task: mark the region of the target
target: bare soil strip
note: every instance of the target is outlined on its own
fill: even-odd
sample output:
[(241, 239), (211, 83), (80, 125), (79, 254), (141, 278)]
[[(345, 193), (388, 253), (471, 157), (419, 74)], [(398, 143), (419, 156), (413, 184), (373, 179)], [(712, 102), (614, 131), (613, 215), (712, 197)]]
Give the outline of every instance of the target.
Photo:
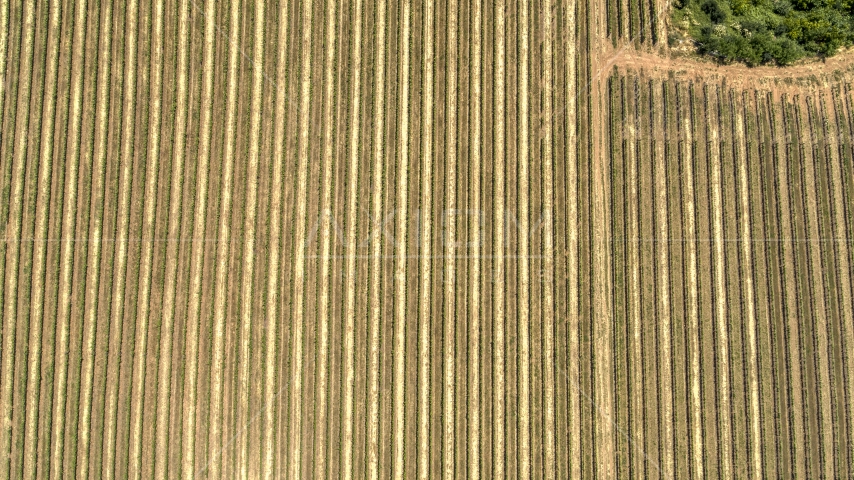
[[(26, 421), (23, 450), (23, 479), (35, 479), (37, 474), (37, 443), (38, 416), (41, 381), (41, 348), (45, 301), (44, 297), (46, 270), (47, 242), (36, 242), (33, 265), (31, 309), (26, 407)], [(50, 22), (48, 42), (48, 65), (45, 77), (44, 92), (45, 101), (43, 105), (39, 165), (39, 172), (35, 238), (47, 238), (53, 165), (54, 131), (54, 118), (56, 106), (57, 76), (59, 57), (59, 39), (61, 12), (59, 4), (52, 4), (50, 11)], [(6, 34), (5, 22), (0, 22), (3, 32), (4, 38)], [(8, 10), (8, 5), (3, 5), (3, 11)], [(5, 37), (1, 46), (5, 50)], [(2, 112), (2, 100), (0, 100), (0, 112)], [(5, 94), (0, 90), (0, 98)]]
[(632, 466), (635, 471), (642, 472), (645, 454), (644, 449), (646, 436), (643, 421), (644, 403), (643, 399), (644, 385), (643, 373), (641, 301), (640, 266), (640, 241), (639, 184), (637, 131), (638, 127), (637, 80), (630, 82), (626, 100), (626, 106), (628, 122), (627, 127), (627, 151), (628, 173), (627, 178), (630, 183), (628, 202), (628, 252), (630, 273), (629, 274), (629, 324), (631, 349), (629, 355), (631, 372), (630, 387), (632, 403), (630, 414), (635, 445), (632, 451)]
[[(169, 431), (169, 420), (171, 393), (172, 345), (174, 322), (178, 259), (180, 242), (172, 241), (167, 244), (165, 288), (163, 302), (162, 318), (160, 324), (160, 358), (157, 376), (156, 450), (154, 459), (155, 465), (154, 471), (157, 478), (166, 478), (168, 468)], [(189, 28), (189, 2), (184, 0), (180, 6), (178, 60), (178, 70), (174, 145), (169, 206), (169, 217), (168, 238), (174, 239), (179, 237), (181, 228), (185, 143), (187, 120)]]
[[(368, 404), (366, 451), (367, 475), (370, 480), (377, 480), (379, 475), (379, 444), (380, 400), (379, 396), (381, 305), (381, 249), (384, 236), (383, 191), (382, 186), (384, 175), (383, 167), (385, 158), (384, 146), (385, 92), (386, 4), (385, 0), (379, 0), (375, 14), (377, 19), (376, 33), (374, 82), (375, 88), (373, 109), (378, 113), (374, 120), (373, 161), (371, 187), (371, 247), (369, 319)], [(409, 29), (409, 2), (405, 3), (406, 13), (404, 17), (406, 36)], [(408, 49), (400, 49), (406, 61), (405, 65), (408, 70)], [(408, 82), (402, 86), (408, 93)], [(404, 149), (408, 146), (405, 142), (401, 142)]]
[[(253, 420), (249, 406), (250, 376), (250, 345), (252, 333), (254, 262), (256, 254), (255, 247), (255, 228), (257, 211), (258, 169), (260, 150), (261, 121), (264, 77), (264, 68), (265, 2), (255, 2), (253, 52), (250, 62), (252, 69), (251, 111), (248, 168), (246, 176), (246, 196), (244, 206), (244, 239), (240, 326), (238, 364), (238, 387), (237, 442), (238, 453), (237, 460), (239, 467), (238, 478), (246, 480), (248, 475), (250, 440), (250, 424)], [(265, 402), (270, 402), (275, 397), (265, 397)], [(261, 408), (268, 409), (266, 404)]]
[[(104, 200), (105, 170), (107, 158), (107, 137), (109, 105), (111, 44), (112, 38), (112, 6), (107, 4), (102, 12), (97, 85), (97, 107), (94, 136), (95, 146), (95, 164), (93, 172), (94, 179), (89, 207), (90, 229), (89, 257), (86, 262), (91, 266), (87, 270), (85, 319), (82, 346), (84, 356), (81, 367), (81, 381), (79, 405), (79, 423), (77, 456), (78, 462), (76, 474), (78, 478), (89, 478), (90, 441), (92, 433), (91, 428), (95, 357), (95, 345), (99, 299), (99, 285), (101, 274), (102, 233), (104, 213)], [(43, 231), (37, 238), (47, 237), (47, 226), (45, 222)], [(34, 364), (33, 368), (38, 372), (40, 367)], [(40, 340), (30, 344), (34, 346), (39, 344)], [(38, 409), (36, 402), (33, 408)]]
[(544, 477), (548, 480), (556, 478), (557, 464), (555, 449), (556, 440), (555, 401), (555, 299), (554, 192), (553, 112), (554, 84), (554, 51), (556, 12), (555, 3), (551, 0), (547, 0), (544, 4), (544, 38), (543, 47), (544, 63), (543, 82), (544, 86), (543, 127), (543, 214), (544, 218), (543, 251), (544, 258), (543, 313), (543, 355), (545, 360), (544, 387), (545, 418)]
[[(9, 42), (9, 4), (8, 0), (2, 0), (0, 3), (0, 131), (2, 131), (2, 121), (4, 113), (8, 71), (7, 66), (7, 53)], [(0, 288), (2, 288), (2, 282), (0, 282)], [(0, 292), (0, 298), (2, 298), (2, 292)]]
[(131, 0), (126, 9), (126, 26), (128, 34), (125, 50), (124, 73), (123, 112), (121, 142), (121, 167), (118, 210), (118, 226), (116, 230), (115, 260), (113, 276), (116, 280), (113, 285), (111, 315), (114, 320), (111, 326), (108, 351), (107, 383), (103, 445), (104, 456), (102, 466), (104, 478), (111, 480), (115, 474), (115, 461), (117, 444), (119, 389), (122, 360), (122, 348), (126, 283), (125, 279), (128, 256), (128, 243), (131, 208), (130, 204), (134, 156), (135, 136), (137, 64), (137, 38), (138, 6), (135, 0)]
[[(396, 198), (395, 203), (397, 207), (395, 214), (402, 217), (395, 219), (395, 237), (394, 284), (395, 297), (394, 316), (394, 349), (395, 355), (394, 372), (395, 378), (394, 401), (395, 445), (393, 468), (393, 476), (396, 480), (404, 476), (404, 441), (406, 437), (405, 424), (406, 416), (404, 395), (406, 395), (406, 324), (407, 314), (406, 291), (407, 242), (409, 218), (408, 212), (409, 206), (409, 72), (410, 65), (409, 54), (412, 14), (409, 0), (404, 0), (402, 7), (402, 26), (400, 36), (400, 97), (398, 105), (399, 117), (400, 143), (398, 150)], [(380, 233), (375, 240), (377, 244), (375, 252), (379, 252)], [(377, 215), (374, 221), (381, 221)]]
[[(691, 448), (694, 477), (704, 479), (704, 460), (702, 421), (701, 384), (699, 304), (697, 256), (696, 211), (695, 206), (694, 175), (693, 171), (695, 160), (693, 154), (694, 145), (692, 120), (693, 115), (686, 115), (683, 125), (683, 134), (685, 141), (684, 155), (683, 159), (684, 209), (685, 236), (688, 240), (688, 278), (689, 304), (688, 309), (690, 340), (689, 344), (691, 368), (690, 373), (690, 394), (691, 404), (690, 413), (691, 437), (692, 444)], [(692, 114), (694, 110), (688, 110)]]
[[(355, 329), (357, 278), (356, 265), (357, 217), (358, 187), (360, 178), (359, 165), (359, 148), (360, 136), (359, 123), (361, 91), (362, 0), (355, 0), (355, 18), (352, 59), (352, 71), (353, 93), (350, 101), (349, 162), (347, 185), (349, 189), (346, 219), (347, 243), (345, 253), (347, 265), (346, 270), (346, 295), (344, 339), (344, 376), (343, 413), (342, 424), (343, 428), (342, 451), (342, 479), (349, 480), (353, 479), (354, 407), (355, 359)], [(277, 169), (277, 179), (281, 180), (281, 169)], [(274, 225), (278, 227), (278, 221)]]
[(718, 392), (720, 440), (721, 475), (726, 478), (732, 475), (732, 456), (730, 440), (732, 437), (730, 395), (729, 338), (725, 282), (724, 236), (723, 231), (723, 207), (720, 152), (720, 142), (717, 128), (719, 115), (709, 115), (709, 105), (717, 105), (719, 97), (717, 92), (713, 95), (709, 94), (710, 88), (706, 93), (707, 109), (707, 125), (710, 130), (709, 137), (711, 152), (711, 176), (714, 242), (714, 288), (717, 335)]
[(456, 222), (457, 198), (456, 194), (457, 182), (457, 79), (458, 5), (456, 0), (451, 0), (448, 5), (448, 35), (447, 39), (449, 48), (448, 58), (446, 130), (449, 134), (447, 138), (445, 159), (446, 171), (446, 187), (445, 212), (447, 220), (444, 233), (445, 237), (444, 294), (445, 307), (444, 316), (444, 406), (443, 478), (454, 478), (455, 470), (455, 433), (456, 429), (454, 414), (455, 403), (456, 349), (455, 335), (456, 323), (455, 299), (457, 294), (456, 273), (456, 249), (457, 235)]
[(291, 353), (292, 370), (291, 375), (291, 403), (289, 421), (289, 438), (290, 454), (288, 460), (288, 476), (294, 478), (301, 477), (302, 409), (303, 402), (302, 381), (304, 306), (304, 293), (306, 274), (305, 268), (306, 256), (306, 215), (308, 163), (311, 74), (311, 45), (313, 2), (309, 1), (303, 4), (300, 94), (298, 155), (299, 163), (298, 171), (297, 216), (298, 225), (295, 235), (296, 243), (294, 255), (293, 308), (292, 321), (293, 335)]
[[(800, 339), (800, 325), (798, 311), (798, 301), (795, 282), (795, 246), (792, 241), (783, 241), (786, 310), (788, 320), (788, 353), (790, 360), (788, 365), (791, 401), (790, 419), (792, 431), (792, 440), (793, 460), (796, 476), (801, 477), (805, 476), (806, 462), (805, 453), (803, 397)], [(781, 222), (782, 239), (794, 239), (792, 225), (789, 186), (788, 161), (790, 157), (788, 151), (788, 139), (785, 133), (784, 116), (776, 106), (785, 100), (775, 95), (774, 102), (769, 107), (772, 111), (772, 127), (776, 141), (776, 151), (780, 205), (779, 217)]]
[(471, 208), (479, 216), (471, 230), (471, 244), (476, 249), (472, 255), (470, 266), (470, 306), (468, 322), (469, 345), (468, 366), (469, 375), (468, 396), (468, 473), (471, 480), (479, 480), (481, 469), (481, 376), (480, 371), (481, 355), (481, 284), (480, 280), (481, 266), (480, 257), (483, 251), (481, 233), (480, 213), (482, 208), (481, 191), (481, 128), (482, 88), (481, 84), (482, 64), (482, 40), (483, 4), (482, 0), (473, 0), (473, 23), (471, 65), (472, 84), (471, 105), (471, 149), (470, 156), (471, 178)]
[(57, 340), (53, 419), (51, 477), (64, 476), (63, 453), (65, 438), (67, 380), (68, 376), (69, 334), (69, 324), (71, 320), (71, 287), (73, 271), (74, 240), (76, 229), (77, 179), (80, 151), (80, 126), (82, 119), (82, 108), (84, 49), (86, 14), (86, 0), (77, 4), (74, 37), (74, 59), (72, 65), (72, 97), (69, 118), (70, 123), (66, 154), (66, 168), (62, 234), (63, 242), (59, 285), (60, 285), (59, 304), (57, 316), (57, 331), (59, 332)]
[[(201, 312), (201, 297), (205, 242), (195, 240), (192, 244), (190, 283), (186, 321), (187, 325), (185, 348), (186, 361), (184, 386), (182, 438), (182, 477), (186, 480), (190, 480), (196, 477), (196, 465), (195, 461), (197, 422), (196, 418), (199, 353), (199, 327)], [(213, 81), (215, 4), (213, 0), (208, 0), (205, 5), (204, 18), (204, 48), (200, 130), (195, 204), (193, 218), (193, 239), (205, 239), (207, 202), (209, 178), (209, 165), (211, 153), (211, 138), (213, 98)]]
[[(334, 78), (333, 63), (335, 59), (336, 25), (335, 1), (326, 1), (327, 10), (325, 15), (326, 27), (324, 47), (325, 52), (323, 108), (323, 170), (320, 212), (318, 216), (321, 222), (321, 281), (319, 305), (319, 337), (316, 341), (318, 345), (315, 362), (317, 366), (316, 374), (314, 442), (314, 478), (325, 477), (326, 460), (327, 400), (327, 390), (329, 378), (329, 326), (330, 304), (330, 273), (331, 227), (334, 220), (331, 209), (333, 180), (333, 126)], [(251, 319), (251, 312), (247, 312), (246, 321)]]
[[(228, 12), (229, 21), (228, 50), (228, 76), (223, 157), (224, 163), (220, 195), (219, 223), (217, 228), (216, 269), (215, 277), (211, 366), (208, 448), (206, 463), (196, 474), (205, 473), (214, 479), (220, 476), (226, 446), (222, 437), (223, 423), (223, 393), (225, 354), (226, 317), (227, 313), (228, 257), (231, 241), (231, 209), (235, 151), (235, 132), (237, 119), (239, 43), (239, 5), (235, 1)], [(300, 380), (301, 370), (295, 373), (295, 391), (299, 392), (295, 398), (301, 398)], [(294, 288), (302, 288), (302, 272), (299, 268), (295, 273), (295, 278), (299, 279)], [(299, 426), (300, 416), (292, 417), (295, 425)], [(300, 318), (296, 323), (297, 329), (303, 324)], [(299, 453), (299, 442), (293, 447)], [(302, 254), (296, 259), (299, 263)]]
[(494, 478), (503, 478), (505, 474), (505, 401), (504, 397), (505, 385), (505, 334), (504, 330), (505, 314), (504, 281), (504, 216), (505, 182), (504, 178), (505, 150), (505, 21), (505, 0), (498, 0), (495, 9), (494, 26), (495, 30), (494, 89), (494, 123), (493, 196), (494, 221), (493, 228), (493, 270), (490, 276), (493, 286), (492, 298), (493, 306), (492, 316), (493, 326), (493, 356), (492, 413), (493, 435), (492, 442), (493, 452), (492, 474)]
[[(430, 398), (431, 390), (431, 330), (432, 322), (431, 301), (432, 295), (431, 286), (432, 260), (431, 255), (433, 197), (433, 155), (434, 53), (433, 36), (429, 33), (423, 39), (422, 107), (421, 148), (421, 178), (419, 258), (418, 347), (418, 478), (427, 479), (431, 476), (429, 463), (431, 448), (430, 426), (431, 418)], [(408, 107), (401, 107), (401, 161), (398, 167), (398, 198), (397, 205), (402, 217), (396, 228), (396, 241), (400, 242), (396, 251), (399, 256), (395, 268), (396, 297), (398, 301), (395, 316), (396, 357), (395, 364), (397, 374), (395, 394), (397, 422), (395, 428), (400, 440), (396, 441), (394, 478), (401, 478), (403, 473), (403, 421), (403, 402), (405, 334), (406, 303), (405, 281), (407, 217), (407, 174), (409, 157), (406, 148), (407, 137)], [(433, 32), (435, 25), (433, 0), (426, 0), (424, 15), (424, 31)], [(409, 29), (404, 27), (403, 58), (404, 80), (408, 75), (408, 61)], [(408, 12), (408, 1), (404, 8)], [(409, 98), (404, 94), (403, 99)]]
[(580, 324), (579, 311), (578, 259), (579, 229), (578, 200), (577, 109), (577, 60), (576, 43), (577, 29), (576, 10), (574, 6), (566, 6), (567, 43), (566, 62), (567, 74), (566, 101), (567, 131), (566, 135), (567, 169), (567, 216), (568, 242), (567, 265), (568, 287), (567, 313), (568, 317), (568, 383), (570, 430), (569, 435), (570, 479), (581, 479), (581, 467), (580, 460), (582, 456), (580, 375), (579, 352), (579, 328)]
[(530, 310), (529, 221), (529, 197), (530, 193), (529, 162), (529, 95), (528, 80), (529, 52), (528, 39), (529, 35), (528, 0), (521, 0), (520, 62), (518, 76), (520, 82), (518, 96), (519, 113), (518, 184), (519, 214), (520, 218), (518, 276), (518, 316), (517, 321), (519, 349), (518, 354), (519, 371), (518, 375), (518, 433), (519, 477), (524, 480), (529, 479), (531, 474), (531, 431), (530, 384), (531, 368), (530, 321), (529, 314)]
[(735, 113), (736, 135), (736, 147), (739, 177), (736, 182), (740, 186), (739, 191), (741, 211), (741, 236), (743, 263), (742, 275), (743, 299), (747, 309), (748, 353), (749, 403), (750, 445), (752, 456), (751, 474), (762, 477), (762, 447), (760, 427), (759, 370), (756, 317), (754, 302), (753, 271), (751, 224), (749, 204), (747, 166), (747, 144), (745, 136), (745, 129), (743, 108), (739, 108)]
[(133, 360), (133, 375), (131, 409), (130, 456), (128, 474), (131, 479), (138, 479), (142, 474), (143, 410), (144, 404), (148, 333), (150, 306), (149, 302), (152, 278), (154, 246), (155, 217), (157, 206), (157, 190), (159, 170), (161, 115), (162, 98), (161, 94), (163, 63), (163, 20), (164, 6), (162, 0), (155, 3), (152, 33), (152, 50), (150, 64), (149, 132), (144, 201), (142, 244), (142, 256), (140, 270), (137, 312), (136, 335)]
[[(282, 232), (282, 196), (285, 159), (285, 129), (287, 122), (287, 91), (284, 87), (287, 75), (289, 1), (280, 2), (278, 14), (279, 18), (277, 47), (278, 51), (276, 81), (276, 103), (272, 168), (270, 211), (270, 246), (268, 264), (267, 297), (265, 327), (267, 335), (264, 350), (264, 398), (269, 399), (276, 398), (284, 400), (279, 384), (276, 366), (279, 352), (278, 343), (278, 327), (279, 319), (284, 317), (284, 306), (278, 311), (279, 289), (278, 281), (280, 264), (279, 260)], [(270, 406), (264, 410), (262, 447), (263, 453), (262, 463), (265, 480), (272, 480), (275, 472), (276, 408)]]
[(0, 365), (0, 479), (5, 480), (9, 475), (11, 448), (12, 409), (17, 320), (18, 269), (23, 217), (23, 195), (24, 175), (27, 156), (31, 82), (30, 71), (33, 60), (33, 50), (35, 23), (35, 4), (26, 4), (24, 26), (26, 33), (21, 50), (21, 62), (19, 74), (16, 127), (14, 136), (13, 171), (11, 195), (9, 202), (9, 215), (4, 234), (4, 243), (12, 247), (6, 251), (5, 293), (2, 344), (2, 359)]
[[(593, 470), (595, 475), (601, 478), (617, 478), (616, 443), (617, 428), (615, 422), (613, 363), (612, 355), (602, 355), (601, 352), (611, 352), (613, 347), (612, 300), (612, 287), (610, 243), (610, 188), (610, 161), (606, 157), (605, 128), (593, 128), (588, 133), (590, 160), (590, 212), (592, 216), (590, 220), (592, 256), (592, 340), (590, 346), (593, 350), (592, 391), (597, 414), (593, 418), (594, 443), (593, 448)], [(604, 100), (607, 77), (599, 81), (598, 72), (602, 72), (601, 65), (601, 53), (605, 42), (589, 41), (593, 39), (604, 38), (606, 33), (606, 9), (597, 3), (590, 2), (588, 14), (588, 66), (593, 73), (591, 79), (588, 114), (592, 124), (601, 126), (606, 125), (607, 114)]]
[[(673, 418), (673, 399), (671, 321), (670, 288), (669, 274), (670, 270), (669, 257), (670, 239), (668, 221), (667, 176), (664, 149), (664, 114), (655, 113), (653, 131), (655, 146), (655, 195), (657, 233), (658, 237), (657, 287), (659, 302), (658, 308), (659, 342), (660, 405), (662, 430), (662, 475), (666, 478), (675, 478), (675, 473)], [(661, 87), (656, 86), (654, 94), (655, 105), (663, 105)]]

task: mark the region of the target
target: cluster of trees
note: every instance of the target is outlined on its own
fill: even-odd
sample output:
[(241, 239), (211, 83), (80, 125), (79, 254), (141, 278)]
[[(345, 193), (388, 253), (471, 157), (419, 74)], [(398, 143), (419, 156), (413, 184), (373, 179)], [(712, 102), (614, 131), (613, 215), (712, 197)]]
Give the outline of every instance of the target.
[(765, 64), (788, 65), (806, 56), (832, 56), (842, 47), (854, 44), (854, 0), (676, 0), (676, 12), (688, 13), (694, 21), (690, 32), (698, 46), (699, 53), (710, 55), (725, 63), (743, 62), (751, 66)]

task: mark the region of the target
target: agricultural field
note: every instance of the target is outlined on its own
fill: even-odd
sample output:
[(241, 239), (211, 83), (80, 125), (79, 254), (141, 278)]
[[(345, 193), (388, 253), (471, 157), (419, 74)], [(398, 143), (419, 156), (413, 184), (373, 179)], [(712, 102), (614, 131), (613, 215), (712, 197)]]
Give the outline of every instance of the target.
[(459, 0), (127, 0), (0, 1), (0, 267), (0, 478), (635, 478), (849, 477), (854, 474), (854, 290), (854, 94), (854, 55), (845, 52), (824, 62), (779, 68), (719, 67), (670, 54), (666, 48), (668, 4), (657, 1)]

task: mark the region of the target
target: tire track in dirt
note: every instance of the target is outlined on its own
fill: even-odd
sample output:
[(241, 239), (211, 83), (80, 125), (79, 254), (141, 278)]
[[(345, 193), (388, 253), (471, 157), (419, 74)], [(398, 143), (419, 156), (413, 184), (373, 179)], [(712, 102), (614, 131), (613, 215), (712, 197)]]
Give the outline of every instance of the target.
[(163, 48), (163, 25), (164, 7), (163, 0), (158, 0), (154, 6), (154, 17), (152, 27), (152, 44), (150, 56), (150, 65), (151, 77), (149, 89), (149, 131), (145, 186), (142, 241), (142, 257), (140, 261), (139, 292), (133, 354), (133, 375), (130, 406), (131, 416), (128, 476), (133, 479), (138, 479), (142, 475), (143, 423), (146, 365), (148, 354), (148, 330), (150, 310), (150, 299), (155, 241), (155, 226), (157, 203), (157, 191), (159, 171), (162, 96)]
[(12, 186), (9, 203), (9, 215), (5, 227), (4, 244), (12, 243), (12, 248), (6, 251), (6, 256), (5, 293), (2, 343), (2, 359), (0, 365), (0, 479), (4, 480), (10, 476), (12, 412), (17, 319), (18, 272), (23, 216), (23, 196), (24, 176), (27, 156), (30, 109), (31, 72), (33, 61), (35, 26), (35, 4), (26, 4), (23, 28), (27, 31), (21, 47), (21, 61), (19, 76), (18, 98), (16, 102), (17, 113), (12, 164), (13, 168)]
[(555, 301), (554, 202), (554, 168), (553, 131), (554, 71), (555, 5), (553, 0), (547, 0), (543, 5), (544, 33), (543, 49), (544, 63), (543, 82), (544, 86), (543, 127), (543, 179), (544, 241), (543, 252), (544, 256), (543, 315), (543, 355), (545, 360), (544, 389), (545, 417), (544, 434), (545, 438), (544, 455), (544, 477), (548, 480), (556, 478), (557, 466), (556, 451), (555, 375)]
[(518, 315), (517, 322), (519, 347), (517, 388), (518, 392), (518, 458), (519, 477), (524, 480), (530, 479), (531, 465), (530, 372), (531, 367), (530, 324), (530, 290), (529, 205), (530, 186), (529, 169), (529, 95), (528, 76), (529, 58), (528, 31), (529, 27), (528, 0), (522, 0), (520, 6), (520, 40), (518, 108), (519, 133), (518, 164), (518, 197), (520, 221), (518, 240), (519, 244), (518, 279)]
[(457, 0), (451, 0), (448, 4), (448, 47), (446, 127), (446, 137), (445, 172), (446, 178), (444, 214), (447, 221), (446, 228), (443, 234), (445, 239), (444, 290), (444, 336), (443, 341), (444, 357), (444, 384), (443, 399), (444, 403), (443, 478), (454, 478), (456, 462), (455, 457), (455, 436), (456, 428), (454, 415), (456, 379), (456, 344), (455, 340), (456, 326), (456, 285), (457, 199), (457, 114), (458, 8)]
[(759, 391), (759, 374), (756, 318), (754, 301), (753, 270), (751, 227), (749, 204), (746, 151), (747, 145), (745, 136), (744, 111), (743, 104), (738, 103), (734, 117), (736, 129), (736, 149), (738, 176), (736, 183), (739, 187), (739, 196), (741, 211), (741, 230), (742, 262), (744, 266), (741, 270), (743, 285), (742, 297), (747, 309), (748, 351), (749, 406), (750, 449), (752, 465), (751, 474), (762, 478), (762, 447), (760, 426)]
[(107, 386), (103, 442), (103, 452), (102, 474), (106, 480), (112, 480), (115, 474), (116, 440), (118, 427), (119, 391), (121, 368), (123, 362), (122, 347), (126, 284), (125, 280), (128, 254), (128, 237), (131, 209), (130, 198), (131, 194), (135, 139), (136, 80), (138, 7), (136, 0), (132, 0), (126, 9), (126, 30), (128, 34), (125, 47), (124, 74), (123, 112), (121, 140), (121, 177), (119, 189), (118, 222), (114, 255), (115, 259), (113, 278), (118, 279), (114, 283), (111, 296), (112, 301), (110, 317), (114, 319), (111, 326), (108, 351)]
[[(206, 464), (198, 473), (204, 473), (213, 478), (218, 478), (221, 472), (224, 453), (227, 445), (223, 445), (223, 393), (225, 353), (226, 301), (229, 271), (228, 260), (231, 241), (231, 209), (233, 174), (234, 170), (236, 125), (237, 119), (239, 52), (239, 2), (235, 1), (230, 5), (228, 43), (228, 76), (223, 155), (224, 167), (221, 186), (218, 232), (216, 239), (216, 271), (215, 276), (211, 365), (209, 424), (208, 433), (208, 448)], [(295, 285), (302, 285), (301, 271), (295, 271), (295, 277), (300, 280)], [(295, 416), (294, 423), (299, 426), (300, 418)], [(299, 253), (297, 259), (298, 265), (303, 255)], [(296, 324), (300, 328), (302, 324), (301, 318)], [(295, 378), (295, 384), (299, 384), (301, 378)], [(301, 391), (297, 386), (294, 391)], [(299, 443), (295, 448), (299, 451)], [(296, 374), (301, 374), (301, 369)]]
[(76, 5), (73, 43), (76, 47), (72, 64), (72, 84), (69, 134), (67, 138), (65, 186), (62, 229), (62, 252), (59, 285), (60, 290), (57, 317), (58, 330), (57, 346), (53, 416), (51, 478), (65, 476), (63, 460), (64, 445), (66, 441), (66, 396), (68, 387), (69, 325), (71, 321), (71, 295), (76, 226), (77, 186), (77, 178), (80, 154), (80, 134), (82, 118), (83, 74), (85, 49), (83, 45), (86, 34), (86, 25), (87, 2), (83, 0)]
[[(46, 267), (48, 227), (52, 186), (54, 139), (53, 135), (57, 93), (57, 74), (59, 59), (59, 39), (61, 12), (59, 3), (51, 4), (47, 52), (48, 64), (45, 76), (44, 93), (45, 101), (43, 105), (40, 149), (37, 206), (34, 237), (36, 250), (33, 263), (31, 310), (30, 325), (25, 427), (23, 451), (23, 479), (36, 479), (37, 469), (38, 417), (41, 381), (41, 363), (42, 331), (44, 320)], [(5, 20), (0, 27), (6, 35)], [(5, 49), (5, 37), (0, 48)], [(5, 52), (0, 53), (5, 63)], [(7, 10), (9, 6), (3, 5), (3, 11)], [(2, 101), (0, 101), (0, 114), (2, 111)], [(5, 94), (0, 91), (0, 98)]]
[(344, 383), (343, 406), (344, 410), (342, 422), (343, 427), (342, 456), (342, 478), (349, 480), (353, 478), (354, 411), (355, 355), (356, 280), (357, 282), (356, 256), (358, 201), (358, 188), (360, 179), (359, 164), (359, 144), (361, 137), (359, 118), (360, 111), (361, 88), (362, 0), (355, 0), (355, 21), (353, 38), (352, 67), (353, 94), (350, 101), (349, 164), (347, 185), (349, 186), (346, 220), (347, 237), (346, 256), (346, 295), (344, 339)]
[[(158, 478), (166, 478), (168, 470), (169, 430), (169, 419), (171, 395), (172, 345), (174, 323), (178, 259), (180, 242), (174, 240), (180, 238), (183, 206), (182, 201), (184, 182), (184, 160), (187, 128), (188, 70), (189, 31), (189, 0), (183, 0), (179, 8), (178, 57), (177, 61), (178, 65), (175, 126), (169, 209), (169, 223), (167, 236), (166, 273), (164, 284), (163, 311), (160, 326), (160, 356), (157, 377), (157, 400), (154, 467), (154, 475)], [(189, 375), (195, 375), (194, 369)]]
[[(99, 43), (99, 61), (97, 69), (97, 107), (94, 136), (95, 148), (95, 166), (93, 172), (94, 179), (89, 207), (90, 223), (89, 257), (86, 262), (91, 266), (87, 270), (85, 302), (85, 317), (82, 344), (84, 358), (81, 364), (80, 385), (78, 446), (76, 454), (78, 461), (76, 474), (78, 478), (89, 478), (92, 406), (95, 360), (95, 346), (101, 274), (102, 234), (104, 214), (105, 172), (107, 157), (107, 140), (109, 120), (110, 63), (112, 35), (112, 6), (108, 2), (101, 14), (101, 35)], [(39, 409), (35, 398), (34, 411)], [(34, 291), (42, 292), (41, 286)], [(47, 224), (43, 231), (45, 236)], [(30, 344), (37, 345), (40, 341)]]
[(804, 98), (802, 96), (795, 107), (803, 149), (802, 154), (804, 158), (804, 178), (806, 199), (808, 234), (813, 240), (809, 242), (809, 251), (812, 291), (813, 289), (812, 306), (816, 318), (815, 333), (817, 363), (819, 386), (818, 398), (821, 444), (821, 464), (824, 468), (823, 475), (827, 478), (833, 478), (835, 469), (835, 453), (833, 445), (833, 415), (830, 396), (830, 368), (827, 319), (828, 315), (826, 307), (824, 269), (820, 255), (821, 239), (818, 223), (819, 213), (815, 189), (808, 187), (817, 185), (816, 181), (813, 150), (814, 140), (811, 121)]
[(505, 335), (504, 330), (505, 314), (504, 281), (504, 214), (505, 182), (504, 176), (505, 154), (505, 49), (505, 0), (497, 0), (495, 7), (494, 26), (495, 30), (494, 89), (494, 144), (493, 187), (494, 196), (493, 205), (494, 210), (493, 253), (494, 257), (493, 272), (491, 272), (493, 310), (492, 314), (493, 326), (493, 410), (492, 421), (493, 425), (492, 438), (493, 455), (492, 474), (494, 478), (504, 478), (505, 472), (504, 458), (505, 454)]
[[(249, 402), (250, 380), (250, 343), (252, 336), (252, 330), (255, 245), (255, 229), (257, 213), (258, 169), (260, 150), (261, 123), (264, 71), (265, 2), (256, 0), (254, 15), (253, 60), (249, 59), (252, 69), (253, 85), (252, 83), (248, 168), (246, 176), (246, 193), (244, 208), (244, 243), (241, 300), (241, 316), (239, 340), (238, 369), (238, 394), (237, 431), (235, 435), (238, 449), (237, 461), (239, 465), (238, 478), (246, 480), (249, 474), (250, 425), (255, 418), (250, 409)], [(269, 403), (275, 396), (264, 399)], [(266, 402), (262, 408), (268, 409)]]
[[(433, 154), (434, 55), (433, 34), (435, 25), (433, 0), (426, 0), (424, 16), (424, 35), (422, 99), (421, 155), (420, 239), (419, 256), (418, 353), (418, 478), (425, 479), (430, 477), (430, 462), (431, 439), (430, 435), (431, 353), (431, 281), (432, 253), (430, 248), (432, 239), (433, 177)], [(395, 396), (396, 423), (395, 430), (400, 437), (395, 446), (395, 478), (402, 478), (403, 447), (401, 442), (403, 437), (403, 396), (405, 345), (405, 296), (406, 232), (407, 218), (406, 213), (397, 225), (396, 238), (400, 243), (397, 249), (398, 261), (395, 268), (395, 277), (397, 308), (395, 316), (396, 340), (395, 368), (398, 375)], [(402, 152), (402, 161), (399, 167), (398, 208), (407, 209), (407, 186), (408, 155)], [(404, 26), (405, 39), (402, 50), (408, 52), (409, 30)], [(404, 56), (403, 83), (408, 77), (408, 57)], [(404, 146), (408, 136), (403, 126), (401, 134)], [(406, 118), (406, 107), (403, 107), (402, 124)], [(407, 99), (409, 93), (405, 90), (401, 97)]]
[(187, 329), (185, 345), (186, 358), (184, 384), (182, 440), (182, 477), (186, 480), (192, 480), (196, 474), (196, 461), (195, 463), (197, 423), (196, 413), (198, 401), (199, 353), (199, 327), (201, 312), (202, 279), (204, 268), (204, 258), (205, 242), (195, 240), (206, 238), (205, 232), (209, 178), (209, 165), (211, 153), (211, 137), (213, 106), (215, 4), (213, 0), (208, 0), (205, 5), (204, 48), (200, 130), (199, 137), (196, 195), (193, 218), (193, 238), (191, 258), (190, 286), (187, 311)]

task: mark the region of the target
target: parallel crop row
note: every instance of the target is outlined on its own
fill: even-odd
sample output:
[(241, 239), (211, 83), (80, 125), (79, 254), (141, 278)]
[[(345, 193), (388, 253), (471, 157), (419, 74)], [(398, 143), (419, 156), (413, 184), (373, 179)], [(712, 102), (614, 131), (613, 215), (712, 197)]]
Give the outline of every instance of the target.
[(615, 320), (616, 367), (617, 420), (629, 435), (618, 463), (625, 473), (669, 474), (777, 475), (788, 470), (808, 475), (844, 476), (848, 474), (850, 416), (847, 342), (852, 292), (850, 229), (851, 177), (843, 159), (851, 157), (850, 129), (846, 84), (806, 91), (797, 96), (680, 81), (672, 84), (632, 72), (612, 76), (609, 80), (612, 238)]

